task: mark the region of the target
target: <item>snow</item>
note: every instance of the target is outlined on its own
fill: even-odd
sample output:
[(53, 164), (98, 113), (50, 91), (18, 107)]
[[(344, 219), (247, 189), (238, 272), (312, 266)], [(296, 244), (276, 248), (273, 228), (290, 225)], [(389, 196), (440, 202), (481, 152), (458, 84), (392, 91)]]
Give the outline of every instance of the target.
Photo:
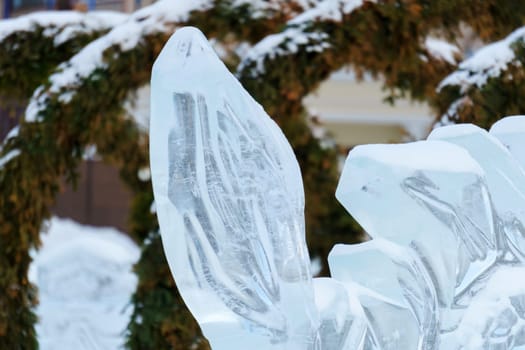
[(106, 11), (95, 11), (84, 13), (73, 11), (46, 11), (44, 12), (37, 12), (16, 18), (0, 21), (0, 41), (4, 40), (8, 36), (16, 32), (20, 32), (24, 31), (29, 32), (33, 31), (40, 27), (44, 28), (43, 35), (47, 37), (53, 37), (55, 46), (65, 43), (75, 35), (81, 33), (89, 33), (107, 30), (121, 23), (127, 19), (128, 15), (116, 12)]
[(9, 131), (5, 138), (5, 139), (0, 142), (0, 170), (10, 161), (21, 154), (20, 150), (16, 149), (11, 150), (2, 156), (1, 155), (3, 146), (4, 148), (8, 141), (9, 140), (17, 136), (18, 136), (20, 127), (17, 125)]
[(299, 46), (306, 46), (306, 51), (312, 51), (321, 52), (331, 46), (326, 41), (328, 34), (321, 32), (308, 32), (306, 29), (308, 23), (319, 21), (332, 21), (337, 22), (342, 20), (344, 15), (351, 12), (363, 4), (363, 0), (326, 0), (318, 3), (313, 7), (294, 18), (289, 21), (284, 31), (266, 37), (253, 47), (252, 49), (246, 56), (239, 66), (238, 73), (255, 61), (255, 68), (250, 72), (254, 77), (264, 72), (264, 61), (269, 58), (270, 59), (288, 54), (297, 52)]
[(8, 140), (13, 138), (17, 136), (18, 136), (20, 128), (18, 124), (17, 126), (14, 127), (9, 131), (4, 140), (4, 143)]
[(14, 158), (18, 156), (20, 154), (20, 150), (16, 149), (14, 150), (12, 150), (5, 154), (4, 156), (0, 157), (0, 170), (10, 161)]
[(150, 180), (151, 178), (151, 172), (149, 168), (150, 167), (145, 167), (138, 170), (137, 176), (141, 182), (142, 181), (145, 182)]
[(504, 39), (488, 45), (480, 49), (471, 57), (461, 63), (458, 70), (448, 76), (438, 85), (438, 91), (447, 86), (455, 85), (460, 87), (463, 93), (471, 86), (482, 87), (487, 81), (490, 78), (499, 76), (516, 57), (511, 45), (519, 40), (524, 40), (525, 36), (525, 26), (512, 33)]
[[(521, 64), (516, 58), (513, 46), (516, 42), (525, 40), (525, 26), (516, 30), (504, 39), (488, 45), (478, 50), (474, 55), (460, 63), (458, 69), (442, 80), (437, 89), (438, 92), (448, 86), (459, 86), (461, 94), (465, 95), (468, 89), (472, 87), (481, 88), (487, 83), (488, 79), (501, 76), (507, 70), (510, 65), (521, 66)], [(461, 106), (471, 103), (469, 96), (465, 96), (453, 102), (446, 114), (442, 115), (434, 127), (450, 124), (450, 117), (456, 115), (458, 110)]]
[(455, 56), (460, 54), (460, 51), (458, 47), (443, 40), (436, 38), (432, 37), (428, 37), (425, 41), (425, 46), (430, 54), (434, 57), (445, 61), (449, 63), (454, 65), (457, 63), (455, 57)]
[(63, 103), (69, 103), (76, 93), (75, 88), (81, 81), (89, 76), (98, 68), (105, 68), (106, 64), (102, 54), (108, 49), (115, 46), (124, 52), (134, 49), (144, 37), (156, 33), (163, 33), (177, 23), (187, 20), (191, 11), (205, 9), (212, 5), (211, 0), (202, 0), (187, 2), (174, 2), (170, 0), (159, 1), (132, 14), (126, 21), (115, 27), (107, 34), (90, 43), (68, 61), (60, 65), (57, 72), (49, 77), (50, 86), (45, 90), (41, 87), (35, 91), (27, 107), (25, 117), (28, 122), (39, 121), (38, 115), (45, 107), (48, 93), (55, 94), (61, 93), (59, 100)]
[(283, 56), (290, 53), (294, 53), (298, 51), (299, 46), (307, 46), (306, 50), (321, 52), (325, 49), (331, 47), (325, 41), (329, 36), (325, 33), (318, 32), (306, 33), (302, 28), (296, 27), (290, 27), (283, 32), (267, 36), (251, 49), (239, 66), (238, 72), (243, 70), (245, 66), (254, 61), (256, 62), (256, 67), (251, 74), (264, 73), (264, 59), (273, 59), (279, 56)]
[(364, 0), (326, 0), (318, 3), (316, 6), (309, 10), (302, 13), (288, 22), (289, 25), (301, 25), (307, 22), (320, 21), (334, 21), (339, 22), (343, 20), (343, 15), (347, 14), (363, 4)]
[(459, 108), (467, 104), (471, 104), (471, 99), (467, 96), (458, 99), (452, 103), (445, 114), (440, 117), (438, 121), (434, 124), (433, 129), (437, 129), (441, 127), (454, 124), (455, 123), (451, 121), (451, 117), (456, 115), (458, 111)]
[[(256, 19), (258, 18), (262, 18), (268, 15), (268, 11), (282, 11), (283, 2), (288, 2), (285, 0), (232, 0), (232, 7), (249, 6), (252, 18)], [(293, 2), (301, 8), (304, 9), (311, 7), (311, 3), (315, 1), (301, 0), (294, 0)]]
[(39, 289), (39, 297), (40, 303), (36, 310), (39, 320), (37, 332), (41, 350), (66, 350), (117, 349), (123, 344), (125, 329), (131, 315), (130, 298), (136, 288), (137, 280), (132, 271), (132, 265), (138, 261), (140, 254), (139, 248), (126, 235), (111, 228), (98, 228), (81, 225), (68, 219), (62, 219), (54, 217), (48, 222), (49, 232), (42, 234), (42, 246), (40, 250), (32, 253), (34, 259), (30, 269), (30, 279)]
[(149, 128), (149, 121), (150, 117), (149, 113), (150, 105), (150, 88), (149, 84), (147, 84), (134, 91), (129, 92), (125, 102), (124, 101), (123, 107), (126, 113), (135, 124), (139, 130), (144, 132), (148, 132)]

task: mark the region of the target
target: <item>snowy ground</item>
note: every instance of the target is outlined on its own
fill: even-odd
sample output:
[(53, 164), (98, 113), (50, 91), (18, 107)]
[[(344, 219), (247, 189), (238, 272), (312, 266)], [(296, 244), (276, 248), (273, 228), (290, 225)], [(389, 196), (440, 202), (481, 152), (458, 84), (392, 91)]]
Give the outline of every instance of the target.
[(131, 312), (130, 297), (136, 286), (136, 277), (131, 271), (132, 265), (138, 260), (140, 252), (138, 247), (125, 235), (114, 229), (83, 226), (70, 220), (54, 218), (50, 221), (49, 232), (42, 235), (43, 246), (34, 256), (34, 260), (30, 272), (30, 279), (38, 285), (40, 304), (37, 310), (39, 318), (37, 329), (41, 350), (109, 350), (121, 348), (124, 340), (124, 332)]

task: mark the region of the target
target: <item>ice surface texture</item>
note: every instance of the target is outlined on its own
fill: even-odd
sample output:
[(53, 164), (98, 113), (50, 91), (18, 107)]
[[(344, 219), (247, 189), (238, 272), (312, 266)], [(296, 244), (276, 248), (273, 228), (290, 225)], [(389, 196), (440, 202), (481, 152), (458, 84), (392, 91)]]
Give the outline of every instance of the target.
[[(433, 130), (427, 141), (395, 145), (368, 145), (355, 147), (347, 158), (336, 195), (339, 200), (374, 239), (356, 246), (336, 246), (330, 254), (329, 261), (332, 277), (344, 283), (358, 286), (358, 296), (368, 318), (369, 332), (373, 334), (378, 349), (520, 349), (525, 347), (525, 282), (523, 277), (525, 257), (525, 176), (522, 151), (524, 145), (525, 117), (504, 118), (492, 127), (490, 133), (471, 124), (447, 126)], [(367, 312), (371, 304), (375, 309)]]
[(358, 245), (336, 245), (328, 258), (332, 277), (311, 279), (310, 262), (304, 238), (304, 197), (299, 166), (282, 132), (221, 62), (200, 31), (194, 28), (177, 29), (155, 62), (152, 75), (150, 139), (151, 167), (156, 205), (165, 252), (177, 286), (214, 350), (266, 349), (292, 350), (507, 349), (525, 347), (525, 182), (523, 153), (525, 117), (504, 118), (489, 133), (472, 125), (457, 125), (436, 129), (426, 141), (395, 145), (370, 145), (355, 147), (349, 155), (335, 196), (374, 239)]
[(188, 27), (177, 30), (167, 43), (154, 64), (151, 85), (151, 166), (157, 212), (167, 259), (181, 294), (214, 349), (245, 349), (248, 344), (258, 349), (318, 349), (320, 340), (318, 335), (319, 319), (315, 305), (309, 258), (304, 235), (304, 194), (299, 167), (292, 150), (279, 128), (245, 90), (219, 59), (204, 36), (197, 29)]

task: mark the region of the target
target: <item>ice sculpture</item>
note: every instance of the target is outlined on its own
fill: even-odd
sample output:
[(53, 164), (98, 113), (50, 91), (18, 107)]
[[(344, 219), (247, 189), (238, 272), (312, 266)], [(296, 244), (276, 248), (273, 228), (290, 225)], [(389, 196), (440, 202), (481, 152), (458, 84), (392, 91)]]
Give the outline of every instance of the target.
[(314, 278), (315, 298), (315, 302), (320, 314), (321, 322), (319, 328), (319, 332), (321, 339), (321, 349), (362, 349), (366, 344), (372, 340), (367, 333), (367, 320), (364, 312), (355, 293), (349, 292), (351, 287), (331, 278)]
[(525, 349), (525, 158), (523, 154), (525, 117), (506, 118), (494, 125), (490, 134), (470, 124), (436, 129), (426, 141), (395, 145), (367, 145), (354, 148), (347, 158), (335, 196), (374, 239), (357, 245), (335, 245), (328, 259), (332, 278), (310, 278), (310, 263), (304, 237), (304, 198), (300, 171), (292, 151), (281, 131), (220, 61), (203, 35), (195, 28), (181, 28), (171, 37), (153, 66), (150, 135), (151, 168), (157, 211), (165, 252), (177, 286), (214, 350), (256, 349), (271, 350), (397, 350)]
[(512, 155), (521, 165), (525, 170), (525, 153), (521, 151), (525, 148), (525, 139), (523, 136), (525, 132), (525, 116), (510, 116), (500, 120), (493, 125), (490, 130), (490, 134), (497, 138), (504, 146), (506, 146)]
[(319, 318), (315, 305), (309, 258), (304, 235), (304, 194), (299, 167), (292, 150), (281, 131), (220, 61), (204, 36), (195, 28), (187, 27), (177, 30), (167, 43), (154, 64), (151, 85), (151, 134), (150, 139), (151, 167), (157, 212), (167, 259), (181, 294), (214, 349), (246, 349), (247, 344), (256, 349), (319, 349)]
[[(449, 126), (434, 130), (427, 141), (397, 145), (368, 145), (356, 147), (348, 156), (337, 191), (337, 197), (345, 207), (375, 239), (343, 250), (336, 246), (329, 259), (332, 277), (351, 281), (365, 287), (373, 283), (379, 286), (375, 288), (384, 297), (394, 292), (397, 301), (420, 292), (421, 288), (410, 287), (407, 280), (417, 287), (422, 281), (414, 273), (402, 283), (400, 278), (392, 278), (393, 274), (410, 274), (408, 269), (398, 263), (389, 268), (385, 266), (389, 259), (416, 255), (431, 279), (439, 302), (435, 328), (420, 327), (419, 344), (409, 348), (426, 349), (517, 349), (525, 345), (525, 282), (522, 277), (525, 232), (523, 226), (525, 181), (522, 166), (497, 139), (480, 128), (469, 124)], [(498, 137), (504, 139), (516, 149), (521, 141), (515, 134), (513, 139), (508, 136), (509, 125), (504, 127), (496, 125), (493, 129), (499, 132)], [(404, 247), (405, 253), (388, 252), (377, 236)], [(514, 130), (524, 129), (525, 118), (514, 118), (508, 121), (502, 120), (499, 125), (511, 123)], [(386, 329), (386, 335), (397, 332), (396, 322), (391, 322)], [(405, 328), (408, 323), (399, 310), (394, 320), (402, 321)], [(379, 271), (374, 279), (361, 271)], [(410, 304), (414, 319), (417, 308)], [(362, 304), (368, 302), (359, 295)], [(386, 328), (375, 327), (376, 332)], [(411, 338), (412, 331), (404, 336)]]
[(469, 124), (442, 127), (435, 130), (429, 135), (429, 139), (441, 139), (459, 145), (468, 151), (484, 170), (492, 199), (500, 220), (498, 228), (502, 235), (500, 242), (500, 252), (505, 252), (507, 245), (513, 256), (503, 257), (509, 259), (518, 259), (525, 263), (525, 228), (523, 224), (525, 220), (525, 173), (517, 161), (506, 148), (493, 136), (479, 127)]

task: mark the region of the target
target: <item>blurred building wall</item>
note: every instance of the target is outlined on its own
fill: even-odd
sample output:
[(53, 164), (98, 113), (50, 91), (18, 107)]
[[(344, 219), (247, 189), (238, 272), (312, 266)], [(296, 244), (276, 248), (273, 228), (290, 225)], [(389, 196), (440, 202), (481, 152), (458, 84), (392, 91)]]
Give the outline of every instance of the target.
[(130, 192), (121, 181), (119, 177), (118, 170), (114, 167), (99, 161), (89, 160), (82, 163), (78, 170), (80, 175), (76, 188), (69, 184), (62, 183), (62, 190), (53, 209), (53, 213), (58, 216), (71, 218), (80, 223), (95, 226), (110, 226), (115, 227), (124, 232), (127, 231), (128, 216), (132, 197)]

